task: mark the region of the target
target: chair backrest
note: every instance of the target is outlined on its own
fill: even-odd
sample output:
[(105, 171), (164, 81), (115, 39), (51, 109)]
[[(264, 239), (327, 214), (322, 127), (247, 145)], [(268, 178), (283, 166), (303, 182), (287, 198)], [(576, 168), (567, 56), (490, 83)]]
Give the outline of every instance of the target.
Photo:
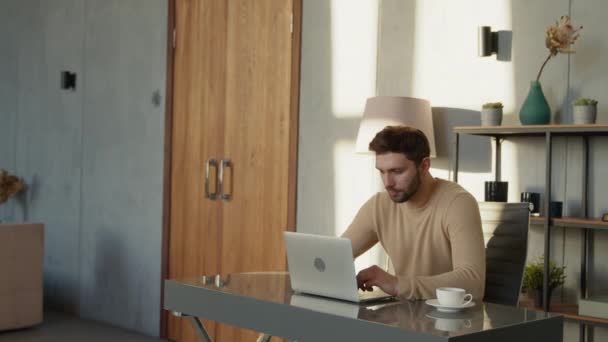
[(529, 203), (480, 202), (479, 205), (486, 249), (486, 277), (484, 301), (506, 305), (517, 306), (519, 295), (521, 290), (523, 275), (527, 254), (529, 218)]

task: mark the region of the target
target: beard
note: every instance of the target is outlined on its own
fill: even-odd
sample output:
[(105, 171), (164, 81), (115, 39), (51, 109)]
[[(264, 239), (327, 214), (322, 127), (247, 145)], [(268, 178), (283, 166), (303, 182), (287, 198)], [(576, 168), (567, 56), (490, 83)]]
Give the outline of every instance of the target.
[[(420, 172), (417, 171), (416, 175), (411, 183), (405, 190), (401, 191), (397, 191), (393, 188), (388, 188), (385, 190), (389, 191), (389, 195), (392, 201), (396, 203), (402, 203), (406, 202), (413, 196), (418, 192), (421, 183), (421, 179)], [(394, 195), (390, 193), (394, 191)]]

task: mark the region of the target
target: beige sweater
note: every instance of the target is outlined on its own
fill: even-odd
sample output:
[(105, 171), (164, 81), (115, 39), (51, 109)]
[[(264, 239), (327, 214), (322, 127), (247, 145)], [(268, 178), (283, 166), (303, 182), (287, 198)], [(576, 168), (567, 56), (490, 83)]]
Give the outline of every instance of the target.
[(440, 287), (461, 287), (478, 299), (483, 297), (485, 282), (485, 250), (479, 209), (475, 198), (458, 184), (438, 179), (435, 188), (424, 208), (415, 208), (409, 203), (394, 203), (386, 192), (376, 194), (364, 204), (343, 236), (351, 239), (355, 258), (379, 241), (392, 261), (398, 278), (399, 296), (408, 299), (418, 299), (435, 298), (435, 288)]

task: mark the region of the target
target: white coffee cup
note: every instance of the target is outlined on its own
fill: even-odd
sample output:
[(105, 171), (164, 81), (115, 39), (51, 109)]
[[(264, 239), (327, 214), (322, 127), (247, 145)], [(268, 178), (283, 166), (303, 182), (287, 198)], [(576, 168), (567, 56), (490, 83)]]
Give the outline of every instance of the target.
[(470, 303), (473, 298), (471, 294), (467, 294), (465, 290), (461, 288), (442, 287), (436, 289), (436, 293), (438, 301), (440, 305), (458, 307), (463, 306)]

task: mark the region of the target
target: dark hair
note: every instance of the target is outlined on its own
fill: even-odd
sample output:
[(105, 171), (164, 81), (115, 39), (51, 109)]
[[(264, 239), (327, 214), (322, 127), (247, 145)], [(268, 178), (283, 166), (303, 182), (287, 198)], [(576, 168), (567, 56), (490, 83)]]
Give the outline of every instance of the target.
[(369, 145), (369, 149), (377, 154), (391, 153), (402, 153), (410, 160), (415, 162), (416, 166), (419, 166), (424, 158), (430, 157), (430, 149), (428, 140), (423, 132), (415, 128), (407, 126), (387, 126), (375, 136)]

